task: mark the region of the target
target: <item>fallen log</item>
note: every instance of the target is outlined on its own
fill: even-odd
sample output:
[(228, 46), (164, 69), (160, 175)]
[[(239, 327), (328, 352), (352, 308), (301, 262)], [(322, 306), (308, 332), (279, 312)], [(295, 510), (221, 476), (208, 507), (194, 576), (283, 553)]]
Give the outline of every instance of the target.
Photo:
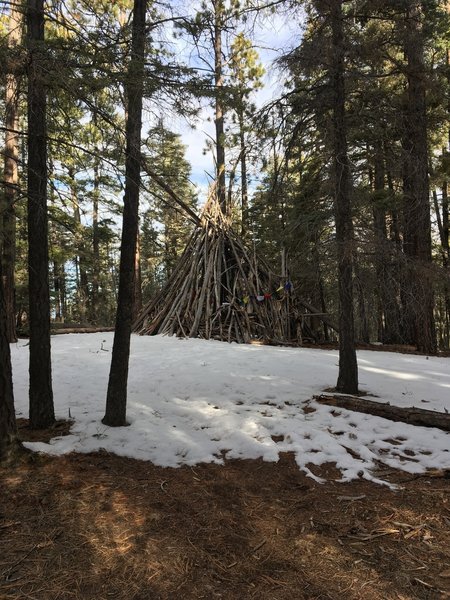
[(414, 407), (400, 407), (353, 396), (320, 394), (313, 397), (318, 403), (372, 415), (386, 418), (393, 421), (402, 422), (413, 425), (429, 427), (436, 427), (445, 431), (450, 431), (450, 414), (431, 411)]
[(84, 333), (86, 333), (113, 332), (115, 327), (71, 327), (65, 328), (61, 327), (63, 328), (51, 329), (51, 335), (58, 334)]

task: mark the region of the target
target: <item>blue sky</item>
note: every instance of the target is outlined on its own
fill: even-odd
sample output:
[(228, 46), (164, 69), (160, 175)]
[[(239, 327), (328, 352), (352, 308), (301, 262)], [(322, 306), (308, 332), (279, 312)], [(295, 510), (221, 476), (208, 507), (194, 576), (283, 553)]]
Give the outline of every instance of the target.
[[(262, 22), (258, 23), (254, 31), (254, 44), (258, 51), (266, 72), (264, 78), (264, 87), (255, 94), (254, 101), (260, 106), (279, 95), (282, 91), (282, 84), (280, 80), (280, 74), (272, 63), (285, 51), (298, 44), (301, 33), (300, 24), (292, 19), (292, 14), (290, 19), (281, 15), (272, 15)], [(174, 130), (181, 134), (183, 141), (186, 146), (186, 156), (192, 167), (192, 180), (199, 188), (202, 196), (206, 195), (209, 179), (207, 174), (214, 174), (214, 164), (213, 157), (210, 151), (205, 151), (207, 139), (214, 137), (214, 126), (212, 108), (205, 107), (197, 120), (193, 129), (184, 121), (175, 121), (172, 126)]]

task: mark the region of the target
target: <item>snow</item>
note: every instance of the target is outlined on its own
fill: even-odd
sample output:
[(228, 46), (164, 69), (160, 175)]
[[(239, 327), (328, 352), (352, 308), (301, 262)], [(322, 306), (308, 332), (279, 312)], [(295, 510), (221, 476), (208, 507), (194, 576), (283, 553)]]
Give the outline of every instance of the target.
[[(102, 449), (124, 456), (151, 461), (156, 465), (171, 467), (209, 462), (223, 463), (224, 458), (261, 458), (266, 461), (277, 461), (281, 452), (293, 452), (299, 468), (318, 481), (308, 466), (334, 462), (341, 471), (343, 481), (359, 478), (377, 480), (372, 472), (380, 463), (412, 473), (420, 473), (429, 468), (450, 468), (450, 435), (438, 429), (418, 427), (317, 404), (311, 397), (336, 384), (339, 353), (325, 350), (230, 344), (221, 342), (167, 337), (132, 337), (128, 393), (128, 427), (110, 428), (102, 425), (113, 338), (113, 333), (59, 335), (52, 338), (53, 385), (56, 417), (74, 419), (70, 435), (55, 438), (49, 443), (25, 443), (32, 450), (58, 455), (70, 452), (90, 452)], [(358, 355), (360, 387), (381, 401), (401, 406), (414, 406), (442, 412), (450, 409), (450, 359), (380, 352), (360, 351)], [(28, 417), (28, 345), (21, 340), (12, 350), (16, 410), (19, 417)]]

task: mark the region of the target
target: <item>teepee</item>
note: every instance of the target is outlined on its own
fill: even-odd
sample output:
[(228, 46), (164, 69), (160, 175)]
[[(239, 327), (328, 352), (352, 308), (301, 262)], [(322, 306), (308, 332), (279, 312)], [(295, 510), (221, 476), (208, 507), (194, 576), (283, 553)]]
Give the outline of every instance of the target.
[(134, 331), (144, 335), (163, 334), (248, 343), (257, 340), (275, 344), (290, 343), (301, 343), (301, 333), (292, 300), (292, 286), (290, 282), (272, 273), (262, 261), (257, 259), (255, 253), (247, 248), (232, 228), (230, 216), (224, 215), (215, 197), (209, 199), (183, 254), (165, 286), (142, 310), (133, 327)]

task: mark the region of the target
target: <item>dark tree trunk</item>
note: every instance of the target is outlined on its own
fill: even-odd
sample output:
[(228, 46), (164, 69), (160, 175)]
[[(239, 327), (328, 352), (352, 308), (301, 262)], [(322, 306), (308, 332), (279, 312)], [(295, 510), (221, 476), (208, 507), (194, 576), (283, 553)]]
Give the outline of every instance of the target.
[[(9, 64), (5, 84), (5, 130), (4, 179), (4, 198), (0, 203), (0, 220), (0, 236), (3, 241), (3, 251), (0, 257), (3, 262), (3, 280), (6, 311), (6, 320), (7, 336), (10, 342), (17, 342), (15, 310), (15, 291), (16, 225), (15, 202), (17, 197), (18, 175), (19, 140), (18, 131), (19, 125), (18, 120), (19, 82), (17, 73), (18, 69), (17, 61), (12, 58)], [(18, 5), (11, 4), (9, 18), (8, 45), (12, 50), (20, 43), (22, 28), (22, 13), (18, 9)]]
[(386, 336), (386, 305), (387, 301), (386, 278), (387, 263), (386, 250), (387, 242), (386, 219), (384, 204), (384, 162), (381, 150), (381, 144), (376, 144), (374, 152), (374, 173), (373, 184), (374, 188), (373, 211), (375, 244), (374, 249), (374, 256), (375, 268), (378, 285), (377, 293), (378, 297), (378, 314), (381, 316), (378, 324), (378, 340), (384, 343)]
[(331, 80), (333, 99), (333, 115), (332, 122), (333, 136), (334, 194), (338, 271), (339, 305), (339, 373), (336, 388), (339, 392), (353, 394), (358, 392), (358, 372), (355, 345), (353, 302), (353, 227), (350, 198), (351, 178), (347, 147), (345, 104), (344, 65), (344, 41), (342, 0), (333, 0), (329, 3), (332, 33), (331, 66)]
[(127, 387), (131, 329), (133, 310), (135, 262), (139, 218), (138, 217), (140, 178), (140, 158), (143, 86), (145, 55), (145, 25), (147, 0), (134, 0), (133, 14), (132, 51), (126, 83), (127, 112), (126, 135), (125, 186), (118, 301), (113, 349), (107, 395), (106, 412), (102, 422), (110, 426), (126, 426)]
[(364, 343), (370, 343), (370, 336), (368, 316), (368, 311), (366, 299), (364, 291), (364, 286), (359, 267), (357, 263), (357, 259), (354, 260), (355, 282), (359, 320), (359, 331), (358, 340)]
[(57, 260), (53, 260), (53, 275), (55, 298), (55, 322), (63, 323), (65, 319), (64, 301), (65, 291), (64, 265), (60, 264)]
[[(396, 291), (398, 298), (396, 302), (398, 309), (398, 328), (399, 342), (402, 344), (413, 344), (413, 336), (410, 325), (409, 310), (408, 300), (406, 291), (405, 280), (408, 280), (403, 251), (402, 232), (402, 214), (395, 200), (395, 204), (391, 208), (390, 213), (391, 221), (389, 231), (389, 237), (395, 246), (395, 251), (392, 268)], [(394, 200), (396, 193), (393, 176), (390, 170), (386, 168), (386, 175), (390, 197)], [(388, 156), (387, 152), (385, 146), (385, 155)]]
[(3, 286), (2, 281), (2, 268), (0, 263), (0, 465), (11, 461), (19, 445), (17, 438), (17, 433), (14, 406), (12, 376), (9, 341), (7, 335), (7, 317)]
[[(444, 272), (444, 278), (442, 287), (444, 303), (439, 302), (439, 309), (437, 312), (439, 316), (439, 326), (437, 331), (439, 346), (447, 349), (449, 336), (448, 323), (448, 316), (450, 313), (450, 290), (448, 281), (445, 277), (445, 272), (449, 269), (448, 250), (448, 231), (446, 237), (444, 225), (445, 219), (445, 212), (448, 211), (448, 199), (447, 195), (446, 182), (444, 181), (442, 187), (442, 215), (441, 212), (437, 191), (434, 187), (432, 191), (433, 202), (441, 246), (441, 251), (442, 265)], [(430, 163), (430, 176), (433, 177), (432, 165)], [(445, 159), (444, 150), (443, 148), (443, 160)], [(447, 215), (447, 227), (448, 225), (448, 213)]]
[(86, 260), (86, 252), (85, 243), (83, 237), (83, 226), (81, 220), (81, 214), (77, 192), (75, 172), (74, 168), (69, 168), (68, 172), (71, 188), (71, 197), (73, 206), (76, 231), (75, 238), (77, 254), (75, 258), (78, 273), (77, 284), (78, 311), (81, 324), (86, 324), (87, 316), (89, 295), (88, 286), (88, 278), (85, 264)]
[(386, 197), (383, 147), (381, 143), (375, 146), (374, 157), (374, 193), (373, 210), (375, 245), (375, 267), (378, 284), (379, 311), (382, 317), (381, 330), (379, 334), (379, 341), (388, 344), (397, 344), (401, 343), (399, 328), (400, 312), (397, 300), (397, 293), (396, 284), (391, 257), (390, 244), (387, 233), (385, 201)]
[[(442, 217), (443, 249), (443, 253), (445, 257), (445, 266), (448, 266), (450, 262), (450, 245), (449, 241), (450, 237), (449, 218), (449, 211), (448, 188), (448, 182), (443, 180), (442, 187)], [(448, 152), (446, 154), (448, 157)]]
[[(449, 269), (450, 267), (450, 256), (449, 233), (449, 213), (448, 190), (448, 182), (443, 180), (442, 189), (442, 211), (443, 263), (443, 267), (447, 274), (450, 275)], [(450, 332), (449, 328), (450, 312), (450, 285), (447, 278), (446, 282), (444, 284), (445, 308), (445, 317), (443, 325), (445, 332), (445, 336), (446, 344), (444, 347), (449, 347)], [(449, 152), (447, 151), (445, 156), (449, 156)], [(449, 148), (450, 146), (450, 138), (449, 140)]]
[(136, 245), (135, 262), (135, 281), (134, 290), (133, 313), (133, 323), (137, 319), (143, 307), (142, 288), (142, 274), (141, 270), (140, 249), (140, 241), (139, 230), (138, 232)]
[(430, 199), (428, 171), (427, 121), (426, 120), (426, 85), (422, 27), (423, 16), (422, 3), (418, 0), (409, 3), (405, 23), (404, 51), (407, 62), (407, 75), (408, 85), (405, 114), (405, 133), (403, 137), (404, 165), (404, 251), (407, 258), (408, 279), (407, 290), (407, 302), (411, 309), (410, 319), (414, 342), (420, 352), (436, 353), (436, 339), (433, 310), (434, 304), (432, 277)]
[(93, 272), (92, 285), (91, 308), (91, 313), (90, 318), (93, 323), (98, 323), (99, 315), (99, 292), (100, 270), (100, 250), (99, 227), (99, 170), (98, 159), (95, 157), (94, 172), (94, 178), (93, 201), (92, 211), (93, 227), (93, 237), (92, 241), (93, 253)]
[[(448, 195), (449, 183), (446, 177), (442, 184), (442, 217), (444, 254), (446, 255), (446, 261), (447, 267), (450, 263), (450, 239), (449, 216), (449, 202)], [(442, 160), (445, 169), (446, 164), (450, 163), (450, 126), (447, 133), (447, 147), (444, 147), (442, 153)], [(446, 69), (448, 86), (450, 87), (450, 47), (447, 45), (446, 52)], [(450, 96), (447, 105), (447, 113), (450, 120)]]
[[(448, 270), (450, 267), (450, 238), (449, 215), (449, 196), (448, 198), (449, 182), (447, 176), (442, 183), (442, 227), (443, 265), (448, 274)], [(449, 327), (450, 313), (450, 286), (447, 282), (444, 286), (445, 304), (445, 316), (444, 323), (446, 344), (448, 348), (450, 335)], [(450, 128), (449, 126), (447, 140), (447, 146), (442, 149), (442, 159), (444, 167), (450, 163)], [(446, 47), (446, 64), (447, 82), (450, 87), (450, 46)], [(447, 105), (447, 113), (450, 119), (450, 96)]]
[[(249, 208), (248, 191), (247, 168), (246, 145), (245, 140), (244, 116), (242, 107), (239, 112), (239, 124), (240, 146), (241, 177), (241, 203), (242, 217), (241, 232), (244, 239), (249, 230)], [(243, 106), (244, 99), (241, 97), (240, 102), (240, 106)]]
[(30, 345), (30, 387), (29, 391), (30, 413), (30, 426), (37, 429), (49, 427), (55, 422), (51, 374), (50, 319), (48, 233), (47, 202), (47, 151), (45, 71), (43, 48), (44, 36), (44, 0), (27, 0), (28, 52), (28, 246), (29, 307)]
[[(320, 262), (319, 248), (320, 240), (318, 234), (316, 233), (312, 249), (313, 262), (315, 271), (317, 276), (317, 285), (319, 300), (319, 305), (322, 313), (325, 315), (327, 314), (327, 310), (322, 272)], [(328, 342), (330, 340), (329, 329), (328, 324), (324, 321), (322, 321), (324, 340)]]
[(213, 0), (214, 12), (214, 49), (215, 83), (215, 120), (216, 142), (216, 159), (217, 197), (223, 213), (226, 214), (227, 210), (226, 191), (225, 164), (224, 129), (223, 87), (222, 35), (224, 5), (223, 0)]

